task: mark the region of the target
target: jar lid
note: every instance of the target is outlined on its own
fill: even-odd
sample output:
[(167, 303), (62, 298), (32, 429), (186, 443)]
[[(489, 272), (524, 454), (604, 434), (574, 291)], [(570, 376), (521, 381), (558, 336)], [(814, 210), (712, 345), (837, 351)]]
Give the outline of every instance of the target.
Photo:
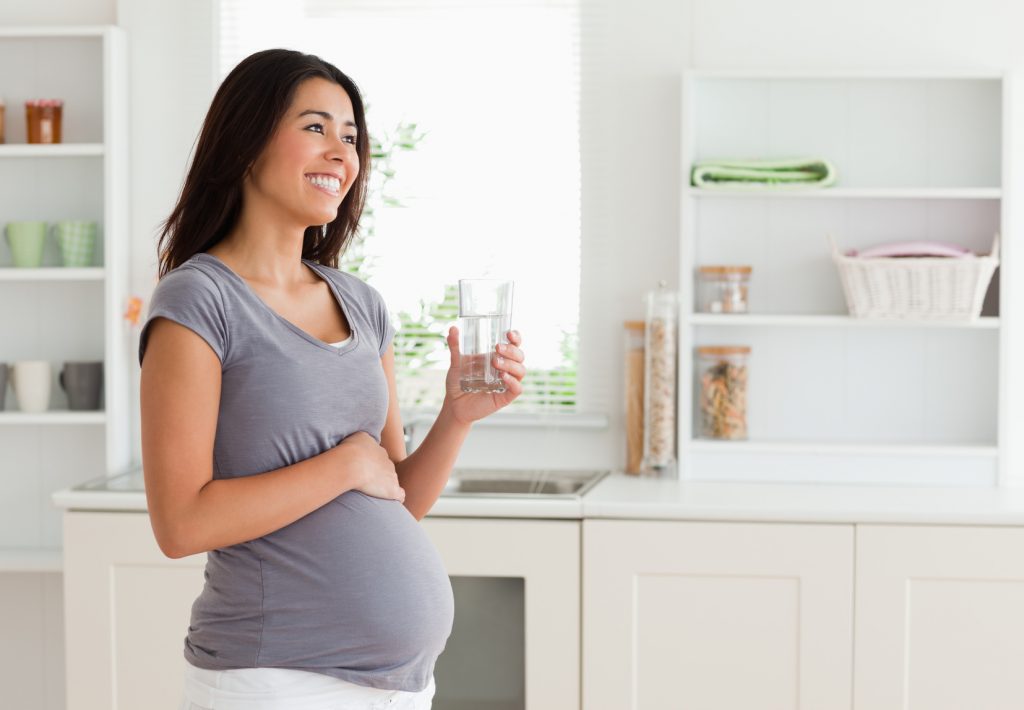
[(641, 331), (645, 330), (645, 322), (636, 320), (629, 320), (624, 322), (624, 327), (628, 330), (637, 330)]
[(715, 265), (708, 266), (702, 266), (698, 268), (699, 272), (705, 274), (731, 274), (735, 273), (742, 274), (750, 274), (752, 270), (752, 267), (743, 265), (737, 266)]
[(732, 355), (749, 354), (752, 349), (748, 346), (703, 346), (697, 348), (698, 354), (703, 355), (717, 356)]

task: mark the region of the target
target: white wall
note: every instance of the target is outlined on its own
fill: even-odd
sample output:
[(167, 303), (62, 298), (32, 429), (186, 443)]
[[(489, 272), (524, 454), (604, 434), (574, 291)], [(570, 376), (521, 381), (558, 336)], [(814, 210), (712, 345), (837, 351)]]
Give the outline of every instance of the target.
[(114, 0), (36, 0), (32, 2), (8, 2), (0, 3), (0, 25), (55, 25), (86, 24), (91, 25), (116, 23), (116, 9)]
[[(622, 320), (643, 317), (642, 295), (662, 278), (678, 287), (679, 193), (682, 183), (679, 149), (680, 76), (684, 68), (756, 67), (765, 69), (1020, 68), (1024, 62), (1024, 44), (1017, 40), (1024, 10), (1010, 0), (938, 1), (742, 0), (585, 0), (585, 19), (606, 29), (607, 44), (599, 51), (585, 46), (583, 107), (595, 118), (583, 127), (584, 172), (581, 376), (584, 388), (605, 382), (611, 398), (589, 402), (591, 408), (608, 411), (613, 425), (607, 430), (508, 430), (476, 427), (464, 449), (458, 465), (621, 466), (625, 454), (621, 433)], [(119, 0), (117, 17), (129, 34), (131, 70), (133, 289), (148, 300), (156, 270), (154, 231), (173, 205), (193, 142), (213, 90), (212, 3), (202, 0), (169, 3), (152, 0)]]
[(1019, 40), (1020, 21), (1024, 18), (1024, 8), (1013, 0), (869, 0), (778, 0), (768, 3), (751, 0), (697, 0), (692, 3), (693, 42), (691, 60), (699, 68), (762, 67), (768, 69), (819, 67), (841, 69), (919, 68), (923, 69), (1004, 68), (1019, 67), (1024, 51)]
[[(211, 0), (116, 0), (117, 21), (127, 34), (129, 64), (130, 148), (129, 152), (130, 188), (130, 286), (132, 293), (142, 297), (144, 313), (157, 279), (157, 240), (160, 224), (172, 210), (183, 182), (193, 146), (215, 89), (215, 2)], [(138, 334), (142, 320), (135, 329), (131, 359), (133, 460), (141, 463), (141, 439), (139, 413), (139, 389), (140, 369), (137, 358)]]

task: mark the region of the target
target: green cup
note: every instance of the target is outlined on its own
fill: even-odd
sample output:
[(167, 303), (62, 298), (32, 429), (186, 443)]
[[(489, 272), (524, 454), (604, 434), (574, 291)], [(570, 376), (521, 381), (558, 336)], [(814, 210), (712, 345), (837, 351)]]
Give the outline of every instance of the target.
[(95, 222), (80, 220), (65, 220), (56, 223), (54, 229), (57, 241), (59, 245), (64, 267), (85, 267), (92, 266), (97, 230), (97, 226)]
[(41, 266), (46, 234), (46, 223), (42, 221), (14, 221), (7, 224), (5, 230), (5, 235), (11, 251), (14, 267), (33, 268)]

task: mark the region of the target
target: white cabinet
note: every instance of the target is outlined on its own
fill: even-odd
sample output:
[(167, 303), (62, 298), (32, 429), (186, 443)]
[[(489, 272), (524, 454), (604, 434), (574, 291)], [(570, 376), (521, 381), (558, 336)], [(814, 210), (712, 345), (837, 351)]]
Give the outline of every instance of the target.
[(862, 525), (857, 527), (856, 637), (854, 710), (901, 710), (914, 707), (932, 710), (960, 710), (967, 707), (988, 710), (1016, 710), (1024, 705), (1024, 553), (1024, 528)]
[[(867, 75), (692, 71), (684, 79), (680, 273), (681, 294), (679, 436), (681, 477), (689, 479), (976, 485), (1004, 484), (1014, 473), (1006, 464), (1011, 441), (1009, 404), (1021, 398), (1020, 386), (1005, 364), (1014, 361), (1007, 325), (1019, 318), (1002, 287), (1014, 277), (1018, 229), (1010, 219), (1010, 83), (997, 73), (956, 75), (871, 74)], [(842, 250), (889, 242), (929, 240), (957, 243), (987, 254), (998, 231), (1002, 236), (1001, 265), (982, 318), (970, 323), (851, 319), (826, 236), (833, 235)], [(693, 357), (696, 346), (749, 345), (748, 441), (726, 442), (700, 439)], [(838, 184), (827, 189), (731, 191), (690, 187), (688, 171), (696, 161), (806, 157), (826, 158), (837, 166)], [(752, 265), (749, 315), (695, 313), (694, 272), (700, 265)]]
[[(427, 518), (422, 524), (442, 555), (456, 594), (456, 626), (436, 669), (435, 710), (464, 710), (486, 707), (496, 710), (568, 710), (579, 707), (580, 661), (580, 579), (579, 574), (580, 522), (574, 521), (459, 519)], [(172, 561), (158, 551), (146, 513), (69, 512), (65, 516), (66, 591), (67, 710), (176, 710), (182, 694), (183, 646), (192, 601), (202, 589), (205, 554)]]
[[(574, 710), (580, 707), (580, 612), (581, 586), (579, 560), (581, 545), (581, 523), (576, 520), (531, 520), (439, 518), (427, 517), (421, 523), (441, 554), (455, 590), (456, 618), (452, 636), (438, 663), (435, 710)], [(486, 620), (483, 614), (510, 615), (523, 625), (522, 649), (510, 648), (511, 654), (520, 657), (493, 660), (521, 664), (522, 673), (499, 677), (490, 684), (475, 676), (468, 662), (473, 654), (491, 654), (490, 641), (485, 635), (457, 637), (472, 619), (459, 617), (474, 609)], [(517, 581), (522, 589), (521, 610), (514, 604), (479, 604), (481, 600), (468, 598), (460, 613), (460, 580), (484, 580), (499, 578)], [(465, 585), (465, 595), (474, 595), (473, 586)]]
[(911, 708), (1010, 710), (1024, 706), (1024, 531), (1018, 527), (887, 525), (656, 522), (589, 520), (584, 523), (583, 626), (583, 710), (649, 710), (672, 707), (712, 710), (907, 710)]
[(853, 613), (853, 527), (848, 525), (761, 524), (588, 520), (584, 522), (583, 581), (583, 710), (653, 710), (657, 708), (698, 708), (702, 710), (775, 709), (837, 710), (850, 708)]
[(156, 542), (146, 513), (67, 512), (64, 517), (65, 589), (65, 626), (67, 710), (173, 710), (180, 705), (184, 667), (183, 640), (188, 627), (191, 604), (202, 588), (205, 553), (174, 560), (163, 555)]
[[(1011, 710), (1020, 707), (1024, 696), (1024, 528), (1014, 527), (586, 520), (575, 521), (427, 517), (422, 524), (444, 559), (456, 596), (456, 625), (436, 668), (435, 710), (654, 710), (673, 706), (706, 710), (894, 710), (906, 708)], [(174, 709), (181, 695), (182, 647), (192, 602), (203, 586), (204, 554), (173, 561), (158, 551), (146, 513), (71, 512), (66, 518), (67, 710)]]

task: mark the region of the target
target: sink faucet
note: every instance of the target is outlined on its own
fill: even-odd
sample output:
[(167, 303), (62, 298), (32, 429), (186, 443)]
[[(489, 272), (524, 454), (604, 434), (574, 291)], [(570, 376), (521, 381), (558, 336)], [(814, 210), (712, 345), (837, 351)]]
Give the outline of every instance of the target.
[(408, 420), (403, 423), (403, 430), (406, 452), (409, 453), (413, 440), (415, 428), (420, 424), (427, 423), (432, 423), (434, 418), (428, 414), (416, 414), (411, 416)]

